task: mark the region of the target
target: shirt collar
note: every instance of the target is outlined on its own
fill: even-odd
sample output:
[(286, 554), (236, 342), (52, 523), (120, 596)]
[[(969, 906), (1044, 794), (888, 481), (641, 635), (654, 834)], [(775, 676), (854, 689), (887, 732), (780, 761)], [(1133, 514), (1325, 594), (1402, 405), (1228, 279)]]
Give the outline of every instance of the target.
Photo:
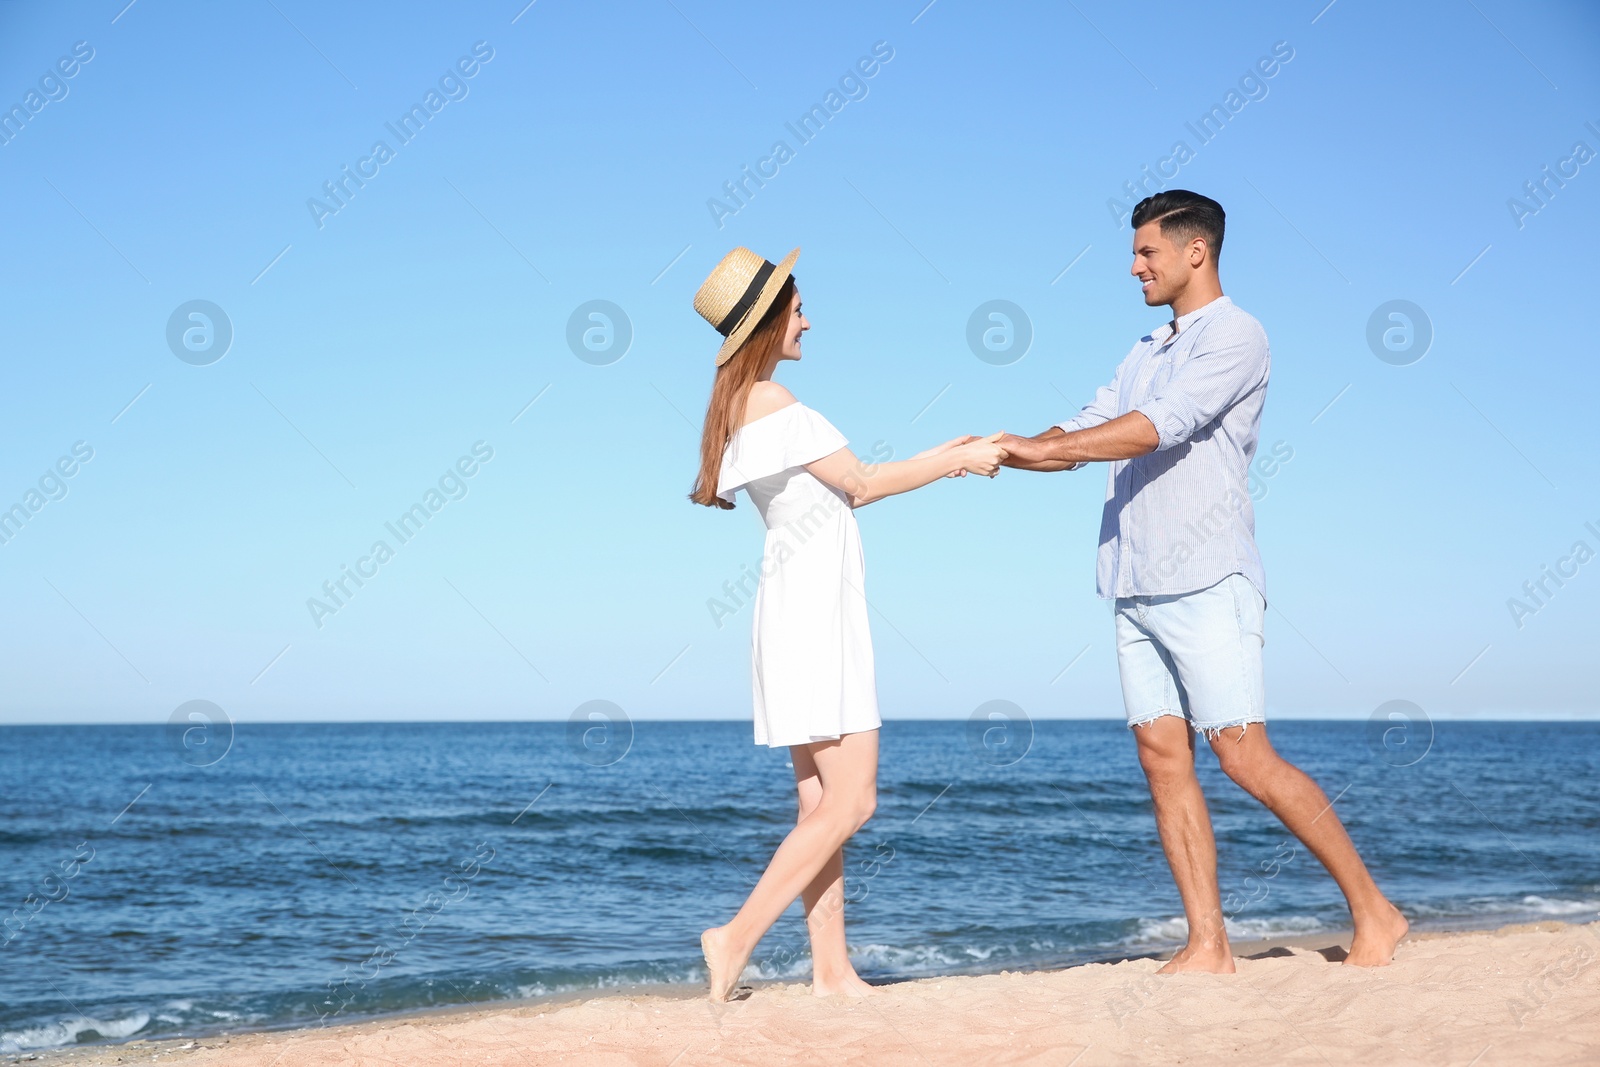
[[(1210, 302), (1178, 318), (1176, 332), (1181, 332), (1187, 329), (1202, 316), (1232, 304), (1231, 299), (1224, 294)], [(1159, 327), (1146, 336), (1144, 340), (1153, 342), (1159, 345), (1165, 343), (1175, 332), (1170, 322)]]

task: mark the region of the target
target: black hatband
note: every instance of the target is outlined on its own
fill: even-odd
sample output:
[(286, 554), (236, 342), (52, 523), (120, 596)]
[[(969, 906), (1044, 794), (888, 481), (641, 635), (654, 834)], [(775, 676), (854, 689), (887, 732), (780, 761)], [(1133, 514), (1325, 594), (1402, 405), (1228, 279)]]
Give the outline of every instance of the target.
[(772, 262), (764, 260), (762, 265), (755, 274), (745, 292), (715, 328), (726, 338), (755, 303), (765, 284), (775, 272), (776, 267)]

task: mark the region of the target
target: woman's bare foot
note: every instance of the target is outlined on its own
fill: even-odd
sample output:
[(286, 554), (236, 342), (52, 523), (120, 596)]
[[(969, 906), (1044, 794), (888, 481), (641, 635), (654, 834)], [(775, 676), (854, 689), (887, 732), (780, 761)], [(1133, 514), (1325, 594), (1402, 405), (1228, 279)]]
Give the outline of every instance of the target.
[(702, 951), (707, 966), (709, 982), (709, 996), (712, 1001), (723, 1002), (730, 998), (748, 961), (748, 951), (741, 954), (732, 946), (725, 927), (705, 930), (701, 936)]
[(1409, 923), (1395, 907), (1386, 901), (1376, 917), (1356, 922), (1351, 948), (1343, 965), (1372, 967), (1388, 965), (1392, 961), (1397, 944), (1409, 930)]
[(1231, 974), (1237, 971), (1228, 941), (1224, 940), (1219, 943), (1215, 942), (1196, 944), (1191, 942), (1173, 956), (1171, 960), (1157, 971), (1158, 975), (1188, 972)]
[(873, 987), (860, 978), (852, 968), (847, 973), (837, 976), (826, 976), (814, 974), (813, 983), (813, 995), (820, 997), (840, 995), (858, 998), (865, 997), (873, 994)]

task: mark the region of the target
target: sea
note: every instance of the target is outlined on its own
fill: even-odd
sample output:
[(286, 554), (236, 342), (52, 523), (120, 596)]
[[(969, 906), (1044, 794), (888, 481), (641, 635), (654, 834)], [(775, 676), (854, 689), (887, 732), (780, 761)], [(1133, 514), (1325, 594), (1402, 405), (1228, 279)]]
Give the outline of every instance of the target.
[[(81, 1044), (316, 1026), (414, 1010), (703, 982), (698, 933), (731, 918), (796, 816), (788, 752), (754, 747), (748, 722), (634, 722), (593, 709), (574, 721), (317, 724), (14, 726), (0, 729), (0, 1054)], [(848, 942), (857, 970), (870, 981), (1050, 968), (1153, 954), (1181, 945), (1186, 931), (1127, 728), (1116, 720), (1036, 721), (990, 713), (971, 720), (884, 723), (877, 814), (846, 848)], [(1277, 721), (1269, 728), (1277, 748), (1321, 783), (1382, 888), (1420, 929), (1487, 928), (1515, 922), (1600, 919), (1600, 722), (1436, 722), (1391, 715), (1380, 721)], [(1269, 813), (1225, 778), (1202, 743), (1198, 763), (1216, 829), (1224, 910), (1235, 940), (1337, 933), (1349, 919), (1333, 880)], [(805, 981), (810, 972), (803, 919), (796, 905), (759, 945), (747, 979)]]

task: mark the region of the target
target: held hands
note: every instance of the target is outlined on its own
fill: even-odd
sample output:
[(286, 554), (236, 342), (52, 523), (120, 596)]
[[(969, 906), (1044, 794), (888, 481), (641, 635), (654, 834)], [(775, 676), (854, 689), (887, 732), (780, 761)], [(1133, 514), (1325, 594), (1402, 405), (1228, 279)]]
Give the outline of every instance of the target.
[(1020, 460), (1024, 463), (1031, 463), (1042, 459), (1043, 455), (1039, 443), (1032, 438), (1016, 436), (1008, 433), (1002, 436), (1001, 444), (1006, 450), (1008, 459)]
[(985, 438), (969, 437), (965, 442), (954, 447), (955, 457), (961, 464), (962, 469), (953, 473), (959, 477), (968, 472), (993, 478), (1002, 462), (1008, 455), (1007, 450), (999, 443), (1005, 435), (1002, 431)]
[[(957, 447), (979, 439), (976, 435), (967, 434), (957, 437), (915, 455), (912, 459), (922, 459), (946, 453)], [(963, 468), (948, 473), (944, 477), (965, 477), (967, 471)]]
[[(1075, 461), (1061, 457), (1060, 440), (1064, 435), (1060, 429), (1054, 428), (1035, 437), (1020, 436), (1002, 432), (983, 437), (967, 435), (953, 439), (919, 454), (916, 458), (920, 459), (945, 454), (958, 465), (945, 477), (964, 477), (968, 472), (994, 477), (999, 466), (1035, 471), (1075, 470), (1085, 465), (1086, 460)], [(1139, 416), (1149, 441), (1139, 440), (1135, 451), (1129, 451), (1128, 455), (1143, 455), (1154, 447), (1155, 430), (1144, 417)]]
[(969, 472), (993, 478), (1001, 463), (1007, 456), (1007, 450), (999, 444), (1001, 439), (1008, 436), (1001, 431), (986, 438), (968, 434), (958, 437), (916, 455), (914, 460), (954, 452), (954, 457), (962, 466), (945, 477), (963, 477)]

